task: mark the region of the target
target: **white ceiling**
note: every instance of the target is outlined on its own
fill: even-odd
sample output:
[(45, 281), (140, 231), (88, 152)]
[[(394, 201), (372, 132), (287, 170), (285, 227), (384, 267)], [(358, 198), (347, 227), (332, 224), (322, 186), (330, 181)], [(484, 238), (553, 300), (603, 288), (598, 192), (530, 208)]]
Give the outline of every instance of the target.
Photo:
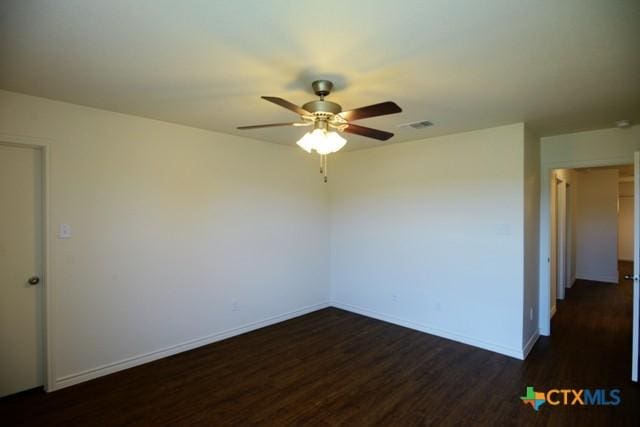
[[(0, 5), (0, 87), (9, 90), (280, 143), (293, 144), (306, 129), (280, 128), (246, 131), (234, 130), (239, 125), (296, 120), (295, 114), (260, 99), (260, 95), (280, 96), (300, 105), (315, 98), (308, 84), (319, 77), (333, 79), (338, 89), (329, 98), (347, 109), (393, 99), (405, 110), (399, 115), (363, 120), (357, 123), (397, 133), (388, 144), (526, 120), (542, 136), (613, 126), (613, 122), (622, 118), (640, 122), (640, 1), (576, 0), (454, 0), (382, 1), (362, 0), (320, 1), (105, 0), (3, 1)], [(398, 124), (429, 119), (437, 126), (421, 130), (396, 128)], [(376, 141), (348, 135), (350, 149), (374, 146)]]

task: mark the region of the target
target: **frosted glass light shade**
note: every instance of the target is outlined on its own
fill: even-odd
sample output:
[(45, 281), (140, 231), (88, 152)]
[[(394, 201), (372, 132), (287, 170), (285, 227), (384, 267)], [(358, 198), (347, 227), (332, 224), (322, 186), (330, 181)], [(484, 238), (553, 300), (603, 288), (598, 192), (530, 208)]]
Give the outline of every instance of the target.
[(315, 149), (315, 137), (311, 135), (313, 134), (311, 133), (315, 132), (319, 130), (313, 130), (315, 131), (305, 133), (301, 139), (297, 141), (297, 145), (309, 153), (311, 153), (311, 149)]
[(322, 155), (330, 154), (339, 150), (348, 142), (336, 132), (332, 131), (325, 131), (321, 129), (314, 129), (314, 130), (305, 134), (297, 143), (301, 148), (310, 153), (313, 150)]

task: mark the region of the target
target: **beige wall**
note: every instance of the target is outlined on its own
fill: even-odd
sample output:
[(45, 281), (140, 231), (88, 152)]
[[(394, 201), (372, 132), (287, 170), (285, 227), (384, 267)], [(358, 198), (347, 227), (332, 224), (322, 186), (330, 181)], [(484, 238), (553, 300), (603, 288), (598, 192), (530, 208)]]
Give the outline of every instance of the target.
[[(633, 163), (633, 152), (640, 150), (640, 126), (636, 125), (625, 129), (614, 128), (560, 135), (541, 138), (541, 164), (546, 165), (559, 164), (558, 168), (567, 163), (582, 163), (586, 166), (591, 166), (596, 163), (605, 161), (615, 165)], [(576, 165), (575, 168), (583, 165)]]
[[(524, 125), (517, 124), (365, 150), (341, 153), (334, 157), (330, 184), (332, 227), (331, 277), (333, 300), (338, 306), (471, 344), (519, 357), (523, 354), (523, 330), (525, 227), (525, 187), (528, 197), (527, 206), (537, 210), (534, 186), (537, 173), (536, 144), (533, 140), (527, 146), (528, 157), (527, 178), (525, 182), (525, 158)], [(534, 242), (526, 246), (528, 251), (535, 250)]]
[[(217, 339), (326, 304), (329, 298), (328, 272), (329, 234), (327, 190), (317, 173), (317, 159), (299, 149), (12, 93), (0, 91), (0, 131), (3, 140), (11, 140), (10, 134), (51, 139), (50, 185), (52, 237), (51, 255), (52, 273), (48, 284), (53, 290), (50, 306), (54, 387), (68, 384)], [(60, 223), (72, 225), (72, 239), (61, 240), (54, 237)]]

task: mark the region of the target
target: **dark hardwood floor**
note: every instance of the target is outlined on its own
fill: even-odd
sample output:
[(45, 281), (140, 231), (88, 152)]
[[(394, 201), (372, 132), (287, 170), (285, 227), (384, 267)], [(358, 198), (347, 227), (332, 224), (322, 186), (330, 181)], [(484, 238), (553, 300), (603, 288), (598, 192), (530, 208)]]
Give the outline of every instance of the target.
[[(36, 390), (0, 399), (0, 424), (5, 425), (247, 425), (422, 425), (640, 425), (640, 389), (630, 381), (631, 313), (631, 282), (621, 282), (618, 286), (578, 281), (560, 305), (552, 323), (553, 335), (539, 341), (525, 362), (336, 309), (327, 309), (240, 336), (49, 394)], [(552, 406), (545, 403), (537, 413), (520, 400), (527, 385), (543, 391), (553, 388), (620, 388), (622, 401), (619, 406)], [(622, 272), (628, 270), (630, 264), (622, 264)]]

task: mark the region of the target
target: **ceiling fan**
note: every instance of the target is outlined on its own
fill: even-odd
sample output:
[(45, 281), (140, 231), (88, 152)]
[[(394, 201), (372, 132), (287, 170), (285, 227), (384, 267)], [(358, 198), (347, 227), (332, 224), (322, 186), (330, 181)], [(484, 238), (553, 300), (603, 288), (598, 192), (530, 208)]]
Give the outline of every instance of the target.
[(384, 141), (390, 139), (394, 133), (353, 124), (352, 121), (391, 114), (399, 113), (403, 110), (393, 102), (389, 101), (345, 111), (344, 112), (339, 104), (323, 99), (331, 93), (333, 82), (326, 80), (317, 80), (312, 83), (313, 92), (321, 99), (306, 103), (301, 107), (279, 97), (262, 96), (263, 99), (290, 110), (301, 116), (299, 122), (278, 123), (244, 126), (236, 128), (242, 130), (286, 126), (293, 126), (297, 127), (312, 126), (312, 130), (307, 133), (296, 143), (307, 152), (314, 150), (321, 156), (321, 172), (327, 182), (326, 169), (326, 156), (339, 150), (346, 144), (346, 140), (338, 134), (344, 132)]

